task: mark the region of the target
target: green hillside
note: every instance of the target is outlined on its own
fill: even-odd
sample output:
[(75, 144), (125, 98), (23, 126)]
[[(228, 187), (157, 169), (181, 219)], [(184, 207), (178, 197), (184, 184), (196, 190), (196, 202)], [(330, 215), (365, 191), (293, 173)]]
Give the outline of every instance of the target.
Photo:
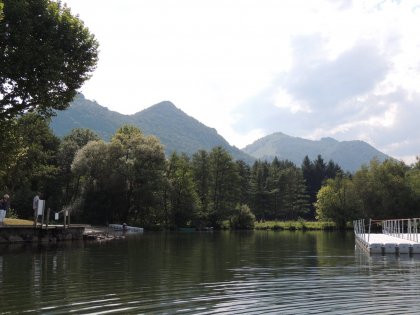
[(276, 156), (280, 159), (287, 159), (293, 162), (297, 165), (301, 165), (303, 160), (306, 155), (313, 161), (319, 154), (327, 161), (331, 159), (336, 163), (340, 165), (344, 170), (353, 172), (360, 168), (363, 164), (368, 164), (374, 157), (381, 161), (389, 157), (363, 141), (338, 141), (332, 138), (323, 138), (319, 141), (315, 141), (296, 137), (292, 137), (282, 133), (274, 133), (258, 140), (244, 148), (243, 151), (259, 159), (271, 160)]
[(52, 118), (51, 127), (58, 136), (63, 136), (67, 134), (74, 128), (88, 128), (94, 131), (104, 140), (108, 140), (122, 124), (131, 124), (140, 128), (144, 134), (157, 136), (165, 147), (165, 151), (168, 156), (174, 151), (187, 153), (191, 155), (201, 149), (209, 150), (216, 146), (220, 146), (224, 148), (235, 158), (251, 163), (256, 159), (272, 160), (276, 156), (280, 159), (287, 159), (300, 166), (306, 154), (313, 161), (320, 153), (327, 162), (330, 158), (347, 171), (354, 171), (364, 164), (368, 164), (371, 159), (376, 158), (381, 161), (389, 157), (363, 141), (340, 141), (330, 138), (324, 138), (318, 141), (289, 136), (279, 132), (262, 138), (247, 146), (242, 150), (230, 145), (214, 128), (209, 128), (194, 118), (186, 114), (169, 101), (165, 101), (152, 106), (133, 115), (124, 115), (101, 106), (97, 102), (86, 99), (83, 95), (79, 94), (68, 109), (57, 113), (57, 117)]
[(68, 109), (64, 111), (57, 112), (57, 116), (52, 119), (51, 127), (58, 136), (63, 136), (67, 134), (74, 128), (88, 128), (96, 132), (103, 140), (108, 140), (122, 124), (131, 124), (141, 129), (144, 134), (157, 136), (165, 147), (166, 154), (169, 155), (174, 151), (181, 152), (191, 155), (201, 149), (209, 150), (216, 146), (220, 146), (224, 148), (236, 159), (243, 160), (251, 164), (254, 159), (234, 146), (230, 146), (228, 142), (221, 136), (217, 132), (214, 128), (210, 128), (184, 113), (173, 104), (167, 101), (159, 103), (133, 115), (124, 115), (110, 110), (93, 101), (86, 99), (83, 95), (79, 94)]

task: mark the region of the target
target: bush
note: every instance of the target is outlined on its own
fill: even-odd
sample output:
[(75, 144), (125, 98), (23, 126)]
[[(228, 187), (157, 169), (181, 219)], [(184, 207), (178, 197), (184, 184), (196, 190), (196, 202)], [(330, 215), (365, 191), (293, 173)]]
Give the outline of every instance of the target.
[(16, 219), (18, 219), (19, 218), (16, 212), (13, 208), (11, 208), (7, 211), (6, 216), (7, 218)]
[(248, 205), (238, 205), (235, 209), (235, 213), (231, 216), (230, 221), (230, 225), (231, 229), (254, 229), (255, 223), (255, 216), (250, 209)]

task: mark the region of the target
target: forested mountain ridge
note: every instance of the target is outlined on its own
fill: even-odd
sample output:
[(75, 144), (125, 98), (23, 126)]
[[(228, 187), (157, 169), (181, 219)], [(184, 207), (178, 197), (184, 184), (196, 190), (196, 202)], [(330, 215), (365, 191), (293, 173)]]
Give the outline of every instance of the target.
[(57, 112), (57, 116), (53, 118), (50, 126), (57, 135), (61, 137), (67, 134), (74, 128), (88, 128), (95, 132), (103, 139), (108, 141), (118, 128), (126, 123), (136, 126), (146, 135), (155, 135), (165, 147), (165, 152), (168, 157), (172, 152), (184, 153), (191, 155), (202, 149), (208, 151), (217, 146), (221, 146), (229, 152), (235, 160), (243, 160), (248, 163), (253, 163), (255, 159), (259, 159), (271, 161), (276, 155), (279, 160), (288, 160), (300, 166), (306, 155), (313, 161), (320, 154), (325, 161), (332, 160), (341, 166), (343, 170), (353, 172), (357, 171), (362, 165), (366, 165), (375, 158), (381, 161), (390, 158), (365, 142), (357, 140), (351, 141), (338, 141), (332, 138), (323, 138), (317, 141), (294, 137), (278, 132), (262, 138), (247, 146), (242, 150), (230, 145), (215, 129), (206, 126), (194, 118), (189, 116), (169, 101), (159, 103), (132, 115), (124, 115), (106, 108), (93, 101), (86, 99), (83, 95), (79, 94), (66, 111)]
[(379, 151), (367, 143), (359, 140), (347, 141), (338, 141), (332, 138), (323, 138), (317, 141), (294, 137), (279, 132), (264, 137), (245, 147), (243, 151), (256, 158), (271, 161), (276, 155), (279, 160), (286, 159), (291, 161), (300, 166), (306, 154), (313, 161), (319, 154), (327, 161), (332, 160), (339, 165), (346, 171), (353, 172), (357, 170), (363, 165), (368, 165), (371, 160), (375, 158), (382, 161), (390, 157)]
[(124, 115), (110, 110), (98, 104), (97, 102), (88, 100), (80, 93), (66, 111), (57, 112), (57, 116), (53, 117), (50, 125), (56, 135), (61, 137), (67, 134), (74, 128), (86, 128), (90, 129), (96, 133), (103, 139), (108, 141), (118, 128), (124, 124), (130, 124), (136, 126), (146, 135), (155, 135), (165, 147), (165, 152), (168, 157), (173, 152), (184, 153), (191, 155), (201, 149), (210, 150), (214, 147), (220, 146), (227, 150), (235, 159), (243, 160), (251, 164), (255, 159), (235, 147), (230, 145), (224, 138), (217, 133), (216, 129), (208, 127), (203, 124), (194, 118), (186, 114), (170, 102), (166, 101), (159, 103), (132, 115)]

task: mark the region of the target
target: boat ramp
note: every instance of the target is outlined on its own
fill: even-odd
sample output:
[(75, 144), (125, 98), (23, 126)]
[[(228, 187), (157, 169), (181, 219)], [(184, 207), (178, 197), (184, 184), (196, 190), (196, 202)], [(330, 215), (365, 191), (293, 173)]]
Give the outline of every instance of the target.
[[(420, 254), (420, 237), (419, 232), (420, 218), (414, 218), (412, 219), (378, 220), (369, 219), (368, 223), (365, 223), (365, 219), (353, 221), (356, 245), (359, 246), (366, 251), (373, 254)], [(372, 233), (372, 231), (377, 232), (378, 227), (382, 233)]]

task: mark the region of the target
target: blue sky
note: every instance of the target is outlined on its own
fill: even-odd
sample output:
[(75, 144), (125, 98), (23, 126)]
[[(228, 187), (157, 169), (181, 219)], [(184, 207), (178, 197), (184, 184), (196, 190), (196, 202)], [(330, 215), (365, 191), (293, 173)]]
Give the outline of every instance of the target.
[(291, 0), (118, 0), (66, 0), (67, 4), (85, 23), (100, 41), (100, 62), (92, 77), (81, 89), (87, 98), (97, 100), (101, 105), (125, 114), (132, 114), (164, 100), (169, 100), (189, 115), (214, 128), (232, 144), (241, 148), (263, 136), (278, 131), (291, 135), (312, 139), (331, 137), (341, 140), (364, 140), (385, 153), (410, 163), (420, 154), (420, 133), (418, 126), (420, 111), (420, 0), (383, 1)]

